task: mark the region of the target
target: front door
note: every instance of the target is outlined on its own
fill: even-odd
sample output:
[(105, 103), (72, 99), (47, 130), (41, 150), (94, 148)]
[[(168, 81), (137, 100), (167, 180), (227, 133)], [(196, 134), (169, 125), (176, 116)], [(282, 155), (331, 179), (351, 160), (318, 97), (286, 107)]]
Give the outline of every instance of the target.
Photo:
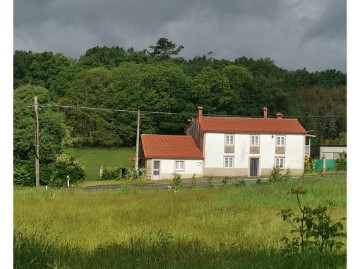
[(258, 176), (259, 166), (259, 158), (250, 158), (250, 176), (252, 177), (256, 177)]
[(152, 178), (153, 180), (157, 180), (160, 179), (160, 161), (156, 160), (153, 161)]

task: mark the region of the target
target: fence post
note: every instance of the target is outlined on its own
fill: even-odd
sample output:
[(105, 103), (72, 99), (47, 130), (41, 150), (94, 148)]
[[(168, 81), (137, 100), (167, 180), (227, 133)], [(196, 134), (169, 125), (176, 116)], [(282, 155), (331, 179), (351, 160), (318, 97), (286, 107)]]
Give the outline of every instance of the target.
[(324, 154), (322, 158), (323, 162), (323, 170), (325, 173), (326, 169), (326, 158)]

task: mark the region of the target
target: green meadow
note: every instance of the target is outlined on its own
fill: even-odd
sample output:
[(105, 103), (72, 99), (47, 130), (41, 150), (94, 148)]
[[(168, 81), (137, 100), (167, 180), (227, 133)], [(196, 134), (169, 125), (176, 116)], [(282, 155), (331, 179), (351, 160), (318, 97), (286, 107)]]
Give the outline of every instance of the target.
[(308, 191), (302, 198), (304, 204), (315, 207), (321, 205), (327, 206), (330, 216), (335, 220), (346, 217), (346, 178), (341, 176), (334, 178), (307, 178), (271, 184), (251, 184), (243, 186), (222, 186), (207, 188), (180, 189), (178, 193), (162, 189), (145, 189), (124, 187), (117, 190), (85, 191), (78, 188), (61, 189), (29, 188), (14, 189), (14, 268), (21, 268), (346, 268), (346, 248), (327, 253), (306, 255), (303, 264), (297, 256), (286, 256), (281, 252), (279, 240), (285, 235), (290, 236), (291, 226), (283, 221), (278, 214), (282, 209), (291, 208), (297, 213), (296, 197), (287, 193), (293, 187), (301, 186)]
[(131, 148), (89, 148), (86, 147), (82, 148), (66, 148), (63, 152), (75, 157), (82, 163), (85, 165), (86, 181), (94, 181), (99, 180), (99, 175), (100, 167), (103, 166), (103, 168), (113, 168), (117, 167), (128, 168), (134, 168), (134, 161), (129, 161), (128, 159), (135, 156), (135, 150)]

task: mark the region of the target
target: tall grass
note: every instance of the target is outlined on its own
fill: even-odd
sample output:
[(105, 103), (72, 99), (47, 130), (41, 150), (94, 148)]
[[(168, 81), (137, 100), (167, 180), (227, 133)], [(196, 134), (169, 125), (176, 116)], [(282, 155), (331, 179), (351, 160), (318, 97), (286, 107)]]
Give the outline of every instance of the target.
[[(44, 253), (42, 257), (36, 256), (37, 263), (70, 268), (231, 268), (287, 268), (292, 263), (291, 269), (301, 265), (294, 257), (285, 259), (280, 251), (278, 240), (292, 228), (283, 223), (278, 214), (281, 209), (288, 208), (296, 209), (296, 202), (293, 196), (287, 194), (291, 187), (300, 185), (309, 192), (304, 198), (304, 202), (312, 206), (326, 205), (331, 216), (336, 219), (346, 216), (346, 179), (342, 177), (330, 179), (323, 178), (292, 181), (286, 183), (249, 185), (237, 187), (225, 186), (206, 189), (183, 189), (176, 193), (159, 189), (146, 190), (133, 188), (124, 188), (114, 191), (98, 191), (88, 192), (75, 189), (68, 190), (16, 189), (14, 193), (14, 227), (15, 231), (14, 246), (15, 263), (21, 268), (32, 260), (32, 253)], [(339, 268), (344, 268), (346, 264), (345, 250), (326, 256), (308, 257), (307, 264), (312, 264), (316, 268), (327, 268), (334, 264)]]

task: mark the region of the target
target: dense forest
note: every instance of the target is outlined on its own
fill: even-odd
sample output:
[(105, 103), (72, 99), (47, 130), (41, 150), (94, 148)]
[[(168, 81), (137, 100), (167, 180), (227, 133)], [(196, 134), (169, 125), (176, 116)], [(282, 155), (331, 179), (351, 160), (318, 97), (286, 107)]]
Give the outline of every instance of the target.
[[(55, 132), (45, 126), (54, 116), (59, 126), (61, 117), (64, 123), (63, 142), (65, 146), (131, 147), (135, 145), (137, 109), (141, 111), (141, 133), (176, 134), (183, 134), (190, 119), (196, 116), (198, 106), (204, 106), (204, 114), (213, 115), (262, 116), (262, 107), (268, 107), (270, 116), (274, 116), (277, 112), (281, 112), (287, 117), (297, 117), (307, 130), (312, 130), (312, 134), (316, 135), (315, 144), (346, 144), (346, 74), (336, 70), (309, 72), (305, 69), (297, 70), (285, 70), (275, 65), (273, 60), (268, 58), (255, 59), (244, 57), (240, 57), (234, 60), (217, 59), (213, 52), (187, 60), (178, 56), (183, 48), (164, 38), (160, 38), (157, 44), (141, 51), (119, 47), (96, 47), (88, 49), (79, 59), (72, 59), (58, 53), (48, 52), (14, 51), (14, 136), (26, 136), (33, 137), (33, 124), (30, 119), (26, 122), (21, 115), (33, 116), (33, 95), (40, 94), (40, 128), (45, 136), (44, 131)], [(15, 143), (20, 140), (15, 137)], [(25, 125), (29, 128), (20, 128)]]

